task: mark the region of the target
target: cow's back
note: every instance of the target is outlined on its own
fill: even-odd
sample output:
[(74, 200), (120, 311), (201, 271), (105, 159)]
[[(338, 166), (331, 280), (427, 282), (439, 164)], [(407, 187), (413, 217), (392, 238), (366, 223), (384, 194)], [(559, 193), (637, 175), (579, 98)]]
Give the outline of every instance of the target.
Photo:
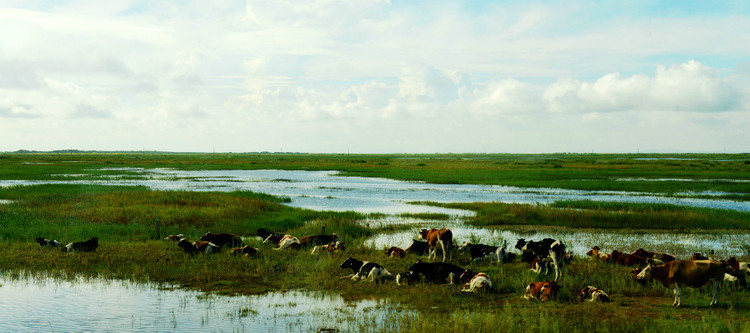
[(723, 279), (726, 269), (725, 264), (719, 261), (711, 260), (676, 260), (664, 264), (670, 268), (669, 277), (670, 282), (678, 282), (685, 285), (697, 288), (704, 285), (711, 280), (720, 281)]

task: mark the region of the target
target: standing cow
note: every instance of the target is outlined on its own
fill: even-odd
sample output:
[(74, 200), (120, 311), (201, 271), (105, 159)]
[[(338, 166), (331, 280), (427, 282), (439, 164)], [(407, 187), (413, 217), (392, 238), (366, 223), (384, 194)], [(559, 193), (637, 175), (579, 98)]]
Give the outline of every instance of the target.
[(430, 252), (428, 259), (432, 260), (433, 257), (436, 257), (436, 251), (439, 246), (443, 253), (442, 263), (445, 261), (447, 253), (452, 260), (452, 233), (450, 229), (444, 228), (441, 229), (421, 229), (419, 233), (420, 239), (426, 240), (429, 246)]

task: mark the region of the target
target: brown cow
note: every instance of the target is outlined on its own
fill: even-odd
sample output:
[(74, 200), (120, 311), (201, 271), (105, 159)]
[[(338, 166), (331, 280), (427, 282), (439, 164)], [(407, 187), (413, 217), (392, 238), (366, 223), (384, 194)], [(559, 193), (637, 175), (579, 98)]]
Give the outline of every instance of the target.
[(674, 289), (675, 299), (673, 306), (681, 306), (681, 287), (686, 286), (698, 288), (709, 282), (713, 282), (713, 297), (710, 305), (717, 304), (719, 293), (719, 286), (722, 281), (727, 270), (726, 263), (720, 261), (708, 260), (674, 260), (659, 266), (653, 266), (649, 265), (636, 275), (638, 280), (652, 279), (661, 282), (665, 287)]
[(640, 248), (635, 251), (631, 254), (648, 259), (649, 258), (657, 259), (663, 261), (664, 263), (675, 260), (677, 259), (674, 256), (667, 254), (647, 251), (642, 248)]
[(393, 246), (395, 247), (391, 247), (386, 250), (385, 251), (385, 255), (389, 257), (402, 258), (406, 256), (406, 251), (398, 247)]
[(252, 247), (248, 245), (246, 245), (242, 247), (233, 248), (230, 253), (234, 255), (239, 255), (252, 256), (260, 254), (260, 250), (258, 248)]
[(529, 284), (526, 288), (526, 292), (524, 296), (525, 299), (531, 299), (529, 298), (539, 299), (543, 301), (549, 300), (555, 297), (561, 288), (553, 279), (552, 281), (542, 282), (534, 282)]
[(616, 263), (621, 265), (630, 266), (634, 266), (638, 265), (639, 266), (648, 264), (646, 258), (641, 257), (636, 255), (624, 253), (614, 250), (611, 254), (612, 260)]
[(421, 239), (426, 240), (429, 246), (430, 252), (428, 256), (428, 259), (432, 260), (433, 257), (436, 257), (436, 252), (439, 245), (443, 253), (443, 258), (442, 262), (445, 262), (447, 252), (449, 255), (449, 259), (452, 259), (452, 233), (450, 229), (446, 228), (441, 229), (421, 229), (419, 233)]

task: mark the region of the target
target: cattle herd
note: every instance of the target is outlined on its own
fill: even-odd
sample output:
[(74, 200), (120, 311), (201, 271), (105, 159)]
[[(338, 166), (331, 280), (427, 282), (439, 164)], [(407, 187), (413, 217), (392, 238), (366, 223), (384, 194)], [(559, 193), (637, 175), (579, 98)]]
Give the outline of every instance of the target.
[[(394, 275), (378, 263), (358, 260), (349, 256), (339, 267), (343, 269), (352, 269), (352, 274), (342, 277), (354, 280), (366, 280), (377, 283), (393, 280), (399, 285), (419, 283), (450, 284), (463, 285), (462, 291), (475, 292), (492, 290), (491, 278), (486, 273), (473, 271), (448, 262), (452, 260), (454, 249), (471, 257), (472, 263), (486, 261), (500, 264), (514, 262), (518, 255), (507, 248), (507, 243), (497, 246), (465, 242), (459, 246), (455, 245), (450, 228), (436, 229), (420, 229), (418, 239), (405, 249), (393, 246), (385, 250), (385, 255), (394, 258), (404, 258), (407, 254), (428, 255), (428, 260), (437, 259), (438, 251), (442, 253), (442, 261), (426, 262), (418, 260), (405, 271)], [(634, 280), (641, 283), (651, 280), (660, 282), (663, 286), (674, 290), (674, 306), (681, 306), (681, 289), (686, 286), (696, 288), (711, 283), (713, 290), (712, 306), (718, 301), (719, 287), (722, 282), (734, 283), (746, 289), (746, 275), (750, 274), (747, 262), (740, 262), (734, 257), (721, 260), (705, 257), (697, 253), (687, 260), (679, 260), (672, 255), (639, 249), (630, 254), (617, 251), (603, 253), (597, 245), (585, 254), (593, 259), (631, 267)], [(572, 260), (572, 256), (561, 241), (545, 237), (540, 241), (519, 239), (514, 247), (520, 251), (520, 261), (528, 264), (528, 268), (544, 277), (554, 271), (554, 278), (548, 281), (530, 282), (525, 289), (524, 298), (546, 301), (554, 298), (562, 287), (558, 282), (563, 277), (564, 266)], [(260, 255), (260, 249), (243, 244), (242, 238), (233, 234), (208, 232), (198, 241), (190, 241), (181, 234), (167, 236), (164, 240), (172, 240), (189, 255), (217, 253), (223, 249), (231, 247), (230, 253), (249, 257)], [(344, 247), (335, 233), (304, 236), (300, 238), (287, 234), (278, 234), (262, 228), (255, 233), (267, 244), (274, 244), (274, 250), (299, 249), (308, 248), (312, 254), (343, 251)], [(64, 245), (57, 241), (39, 237), (35, 241), (44, 247), (59, 247), (65, 252), (84, 252), (95, 251), (98, 246), (98, 238), (92, 238), (83, 242), (74, 242)], [(611, 299), (606, 292), (593, 286), (585, 286), (577, 292), (579, 300), (607, 302)]]

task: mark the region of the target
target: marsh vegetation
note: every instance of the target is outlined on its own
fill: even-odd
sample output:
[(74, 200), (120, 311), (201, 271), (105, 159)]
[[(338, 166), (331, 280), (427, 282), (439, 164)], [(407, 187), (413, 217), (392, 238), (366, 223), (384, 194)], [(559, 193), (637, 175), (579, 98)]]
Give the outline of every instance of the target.
[[(62, 279), (85, 277), (163, 283), (222, 295), (256, 295), (294, 290), (314, 291), (339, 295), (346, 301), (385, 300), (411, 312), (361, 324), (375, 331), (391, 330), (436, 332), (525, 330), (558, 331), (740, 331), (749, 324), (750, 291), (723, 290), (718, 307), (707, 308), (710, 295), (696, 290), (686, 291), (684, 308), (672, 309), (670, 291), (659, 285), (635, 285), (628, 268), (579, 257), (566, 267), (561, 296), (551, 303), (530, 302), (521, 298), (526, 283), (544, 280), (518, 262), (500, 265), (470, 263), (469, 257), (458, 257), (456, 264), (489, 274), (495, 288), (488, 294), (463, 294), (457, 286), (373, 284), (338, 279), (347, 272), (337, 266), (349, 256), (377, 262), (393, 273), (403, 272), (421, 256), (409, 255), (403, 259), (385, 258), (382, 250), (369, 241), (373, 236), (412, 231), (427, 225), (455, 223), (444, 213), (425, 212), (390, 215), (363, 212), (310, 210), (290, 206), (291, 198), (246, 191), (220, 191), (154, 190), (144, 186), (96, 185), (93, 181), (113, 177), (139, 180), (146, 176), (136, 169), (168, 168), (178, 170), (240, 170), (247, 169), (338, 170), (344, 175), (378, 177), (431, 183), (497, 185), (575, 190), (622, 191), (681, 199), (725, 200), (746, 204), (750, 190), (750, 155), (373, 155), (183, 154), (0, 154), (0, 181), (78, 180), (82, 182), (15, 186), (10, 182), (0, 190), (0, 239), (5, 245), (0, 264), (5, 272), (39, 272)], [(603, 229), (626, 233), (673, 232), (686, 233), (749, 232), (750, 212), (663, 204), (563, 200), (542, 204), (490, 202), (420, 203), (476, 212), (474, 216), (459, 219), (479, 232), (500, 230), (543, 231), (552, 234), (572, 229)], [(195, 241), (208, 230), (240, 234), (245, 244), (261, 248), (261, 256), (248, 258), (225, 254), (188, 256), (172, 242), (160, 239), (169, 234), (182, 234)], [(313, 256), (307, 251), (274, 251), (253, 235), (261, 227), (298, 236), (336, 232), (347, 249), (343, 252)], [(100, 247), (92, 253), (68, 253), (41, 247), (32, 240), (40, 236), (67, 242), (99, 237)], [(614, 301), (608, 304), (578, 303), (573, 292), (589, 284), (607, 291)], [(416, 223), (364, 223), (380, 219), (410, 219)], [(634, 239), (632, 247), (618, 249), (627, 251), (650, 246)], [(747, 261), (748, 253), (732, 253)]]

